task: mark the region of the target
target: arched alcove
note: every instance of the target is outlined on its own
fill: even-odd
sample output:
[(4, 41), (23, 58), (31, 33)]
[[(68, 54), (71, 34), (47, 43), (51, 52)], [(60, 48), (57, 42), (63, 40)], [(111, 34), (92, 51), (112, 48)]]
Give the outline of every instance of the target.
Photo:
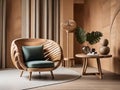
[(112, 67), (113, 71), (117, 72), (115, 73), (120, 73), (120, 69), (119, 71), (120, 67), (120, 9), (118, 9), (117, 11), (116, 9), (116, 14), (114, 16), (113, 20), (111, 24), (110, 33), (110, 42), (111, 54), (113, 55), (112, 60)]

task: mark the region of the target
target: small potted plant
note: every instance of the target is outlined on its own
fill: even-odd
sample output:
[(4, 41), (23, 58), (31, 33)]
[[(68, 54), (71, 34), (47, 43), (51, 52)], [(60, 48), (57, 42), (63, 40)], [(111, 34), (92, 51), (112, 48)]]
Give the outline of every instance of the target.
[[(85, 29), (84, 31), (81, 27), (77, 27), (75, 33), (76, 38), (79, 43), (82, 44), (85, 42), (87, 42), (91, 45), (98, 43), (103, 35), (102, 33), (98, 31), (86, 32), (85, 33)], [(82, 51), (86, 54), (90, 52), (90, 50), (89, 46), (84, 46), (82, 49)]]

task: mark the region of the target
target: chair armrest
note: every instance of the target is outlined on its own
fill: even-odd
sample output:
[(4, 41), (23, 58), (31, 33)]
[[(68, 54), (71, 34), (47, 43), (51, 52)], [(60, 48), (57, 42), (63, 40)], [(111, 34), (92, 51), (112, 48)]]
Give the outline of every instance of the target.
[(21, 55), (19, 51), (18, 50), (18, 49), (14, 43), (12, 43), (11, 48), (11, 57), (12, 61), (16, 68), (22, 70), (20, 69), (25, 70), (27, 70), (27, 67), (23, 64), (23, 60), (21, 60)]
[(55, 66), (54, 65), (54, 69), (58, 68), (60, 65), (62, 61), (62, 58), (61, 60), (57, 60), (53, 61)]
[(21, 61), (22, 56), (21, 56), (19, 52), (18, 52), (15, 54), (16, 58), (16, 59), (22, 68), (23, 68), (26, 72), (27, 68), (24, 64), (23, 61)]

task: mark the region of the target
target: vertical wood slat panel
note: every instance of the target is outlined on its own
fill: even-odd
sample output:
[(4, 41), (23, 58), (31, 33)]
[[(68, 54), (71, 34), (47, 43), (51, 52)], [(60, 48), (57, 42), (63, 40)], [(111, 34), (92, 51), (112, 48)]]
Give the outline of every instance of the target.
[(48, 39), (53, 39), (52, 32), (53, 34), (53, 19), (52, 14), (53, 16), (53, 12), (52, 5), (53, 7), (52, 1), (54, 0), (48, 0)]
[(31, 38), (35, 38), (36, 36), (36, 0), (31, 0)]
[(3, 31), (2, 35), (3, 33), (3, 37), (2, 41), (3, 39), (2, 44), (2, 68), (5, 68), (6, 66), (6, 55), (5, 57), (6, 51), (6, 37), (5, 39), (6, 35), (5, 37), (6, 27), (5, 29), (6, 23), (6, 0), (3, 0)]
[(35, 19), (36, 25), (35, 24), (36, 29), (35, 36), (36, 38), (40, 38), (40, 0), (36, 0), (36, 5), (35, 10), (36, 8), (35, 12), (36, 11)]
[(0, 0), (0, 69), (2, 66), (2, 25), (3, 27), (2, 22), (2, 14), (3, 16), (2, 11), (2, 0)]
[(5, 63), (6, 59), (5, 54), (5, 41), (6, 43), (5, 36), (5, 30), (6, 16), (6, 0), (0, 0), (0, 68), (5, 68), (6, 64)]
[(47, 0), (41, 0), (41, 5), (40, 3), (41, 7), (41, 18), (40, 16), (41, 20), (40, 22), (41, 24), (41, 28), (40, 26), (41, 33), (41, 37), (47, 39), (47, 34), (48, 36), (47, 31)]
[(22, 0), (22, 37), (27, 38), (31, 37), (30, 36), (29, 33), (30, 35), (30, 30), (29, 32), (30, 28), (30, 0)]
[(59, 36), (60, 32), (59, 29), (60, 31), (59, 27), (60, 29), (59, 22), (59, 11), (60, 13), (59, 6), (60, 6), (59, 3), (60, 3), (59, 0), (49, 0), (48, 3), (48, 11), (47, 9), (48, 13), (48, 38), (53, 40), (59, 43), (60, 41), (59, 40), (60, 34)]
[[(22, 30), (26, 37), (29, 33), (29, 37), (34, 38), (46, 38), (51, 39), (55, 41), (59, 42), (59, 36), (60, 38), (59, 31), (59, 27), (60, 29), (59, 24), (59, 0), (30, 0), (29, 2), (25, 0), (23, 0), (26, 4), (22, 3), (26, 6), (24, 6), (26, 8), (21, 9), (24, 10), (21, 12), (24, 12), (23, 15), (24, 13), (23, 18), (24, 19), (23, 22), (24, 24), (23, 25), (24, 30), (23, 28)], [(27, 28), (28, 27), (30, 27), (28, 32), (28, 30), (26, 32), (24, 29), (29, 29)], [(30, 18), (26, 19), (28, 15), (28, 17)], [(26, 24), (28, 26), (26, 27)], [(27, 9), (25, 10), (22, 9)], [(29, 5), (27, 6), (25, 5)], [(29, 23), (28, 21), (29, 19)]]
[(60, 37), (59, 33), (60, 35), (60, 28), (59, 23), (60, 25), (59, 20), (59, 16), (60, 12), (59, 14), (60, 10), (59, 11), (60, 7), (60, 4), (59, 6), (60, 1), (58, 0), (54, 0), (54, 24), (53, 22), (54, 26), (54, 40), (58, 43), (60, 43), (59, 37)]

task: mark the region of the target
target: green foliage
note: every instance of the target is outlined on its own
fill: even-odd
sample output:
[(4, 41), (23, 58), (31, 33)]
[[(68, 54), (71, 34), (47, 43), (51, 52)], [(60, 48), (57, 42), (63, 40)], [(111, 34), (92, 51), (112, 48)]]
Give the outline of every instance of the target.
[(86, 40), (86, 34), (84, 30), (82, 28), (78, 27), (77, 26), (75, 33), (76, 38), (79, 43), (81, 44), (85, 42)]
[(90, 44), (94, 44), (100, 41), (101, 38), (99, 38), (103, 36), (103, 34), (101, 32), (95, 31), (96, 32), (92, 31), (91, 33), (87, 33), (86, 35), (87, 37), (86, 42), (87, 40)]
[(77, 41), (81, 44), (85, 42), (86, 41), (90, 43), (88, 44), (92, 44), (91, 45), (96, 43), (100, 41), (101, 38), (99, 38), (103, 36), (103, 34), (101, 32), (97, 31), (92, 31), (91, 33), (87, 32), (87, 34), (82, 28), (78, 27), (77, 26), (75, 34)]

